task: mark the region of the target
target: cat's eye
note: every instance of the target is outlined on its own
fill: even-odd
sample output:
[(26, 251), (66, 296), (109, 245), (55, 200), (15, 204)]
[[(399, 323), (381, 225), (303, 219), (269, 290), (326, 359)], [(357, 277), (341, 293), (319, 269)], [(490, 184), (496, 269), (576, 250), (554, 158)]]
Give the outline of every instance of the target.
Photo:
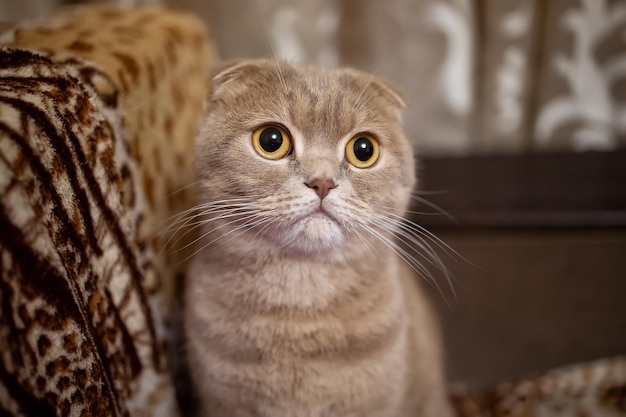
[(368, 134), (358, 134), (349, 141), (346, 147), (346, 157), (349, 163), (358, 168), (368, 168), (375, 164), (379, 157), (380, 151), (378, 141), (372, 136)]
[(289, 154), (291, 147), (291, 138), (284, 128), (274, 125), (264, 125), (255, 130), (252, 135), (252, 143), (256, 151), (265, 158), (275, 160), (280, 159)]

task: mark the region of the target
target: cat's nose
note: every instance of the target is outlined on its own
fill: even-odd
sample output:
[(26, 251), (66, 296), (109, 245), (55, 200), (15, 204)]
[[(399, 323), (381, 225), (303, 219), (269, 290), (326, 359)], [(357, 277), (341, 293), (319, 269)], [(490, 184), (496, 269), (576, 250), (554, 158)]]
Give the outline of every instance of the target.
[(325, 178), (317, 178), (304, 184), (308, 187), (314, 189), (318, 196), (322, 199), (329, 193), (330, 189), (336, 188), (338, 184), (335, 184), (333, 180)]

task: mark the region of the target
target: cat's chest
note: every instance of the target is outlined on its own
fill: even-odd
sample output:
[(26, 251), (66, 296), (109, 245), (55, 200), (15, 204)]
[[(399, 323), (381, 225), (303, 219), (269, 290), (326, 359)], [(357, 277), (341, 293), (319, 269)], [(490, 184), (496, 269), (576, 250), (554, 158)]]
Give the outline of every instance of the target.
[[(206, 334), (210, 334), (199, 347), (202, 360), (210, 377), (206, 382), (215, 385), (211, 390), (222, 391), (222, 397), (236, 397), (239, 405), (241, 401), (278, 406), (277, 399), (287, 401), (289, 413), (274, 412), (267, 415), (299, 415), (295, 410), (309, 410), (305, 415), (311, 415), (310, 410), (320, 406), (320, 415), (337, 415), (329, 412), (336, 404), (351, 407), (345, 399), (376, 392), (378, 403), (382, 398), (389, 399), (402, 394), (385, 388), (403, 385), (404, 369), (403, 359), (406, 355), (406, 321), (399, 315), (381, 310), (371, 309), (369, 314), (361, 315), (361, 324), (352, 319), (342, 320), (333, 314), (304, 317), (287, 317), (282, 314), (265, 314), (239, 318), (230, 322), (230, 331), (223, 326), (223, 319), (215, 319), (205, 323)], [(396, 379), (393, 383), (381, 385), (381, 381)]]
[[(276, 267), (239, 268), (230, 271), (207, 268), (206, 263), (201, 276), (188, 276), (193, 281), (204, 280), (204, 286), (193, 285), (197, 290), (189, 293), (189, 308), (202, 322), (202, 332), (207, 346), (214, 346), (220, 351), (215, 353), (234, 361), (278, 363), (284, 360), (324, 360), (347, 359), (378, 350), (385, 344), (394, 339), (404, 324), (403, 296), (399, 284), (393, 276), (379, 275), (368, 281), (359, 275), (359, 271), (335, 271), (329, 267), (320, 266), (313, 268), (309, 265), (291, 269), (283, 265)], [(236, 286), (226, 284), (237, 282)]]

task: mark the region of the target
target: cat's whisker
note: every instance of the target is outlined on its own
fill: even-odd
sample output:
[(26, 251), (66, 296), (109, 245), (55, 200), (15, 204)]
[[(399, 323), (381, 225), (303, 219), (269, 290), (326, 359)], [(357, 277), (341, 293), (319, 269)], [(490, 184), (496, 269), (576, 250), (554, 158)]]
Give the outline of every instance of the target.
[(352, 107), (357, 109), (357, 105), (365, 92), (373, 80), (380, 67), (380, 63), (376, 68), (370, 75), (365, 85), (360, 93), (355, 100)]
[[(397, 232), (399, 234), (416, 246), (420, 249), (424, 250), (428, 256), (433, 261), (432, 264), (445, 274), (448, 275), (448, 270), (437, 253), (425, 239), (420, 235), (415, 233), (415, 231), (406, 226), (402, 224)], [(409, 245), (410, 243), (405, 240), (404, 242)]]
[(403, 229), (415, 235), (429, 239), (453, 259), (456, 254), (452, 248), (451, 248), (440, 239), (426, 229), (419, 225), (404, 218), (404, 217), (388, 212), (379, 213), (378, 218), (385, 219), (385, 221), (392, 223), (395, 227)]
[(421, 190), (417, 189), (419, 190), (414, 190), (411, 194), (411, 196), (434, 195), (436, 195), (447, 194), (451, 192), (450, 190)]
[[(241, 204), (247, 202), (249, 203), (253, 201), (255, 196), (249, 196), (247, 197), (242, 197), (219, 200), (202, 203), (187, 209), (176, 214), (172, 216), (165, 220), (157, 226), (157, 230), (161, 229), (164, 226), (180, 220), (180, 219), (184, 218), (190, 213), (195, 212), (211, 207), (217, 207), (237, 204)], [(163, 233), (161, 230), (155, 233), (155, 235)]]
[(174, 221), (174, 223), (183, 221), (188, 216), (194, 216), (201, 215), (205, 213), (229, 209), (236, 209), (249, 207), (254, 205), (247, 201), (241, 202), (232, 202), (216, 204), (217, 203), (209, 203), (196, 206), (184, 212), (185, 215), (180, 217)]
[(362, 225), (363, 228), (384, 244), (398, 256), (403, 260), (432, 286), (440, 290), (441, 290), (431, 272), (426, 268), (410, 254), (405, 250), (398, 246), (395, 242), (374, 229), (366, 225)]
[(159, 226), (161, 227), (166, 224), (174, 222), (181, 219), (194, 212), (205, 210), (211, 208), (221, 208), (231, 206), (236, 206), (241, 205), (250, 204), (255, 201), (253, 197), (240, 197), (236, 198), (232, 198), (214, 201), (211, 201), (199, 204), (182, 211), (177, 214), (170, 217), (163, 222)]
[(250, 203), (242, 204), (238, 204), (234, 205), (232, 204), (216, 207), (212, 207), (208, 209), (198, 208), (199, 212), (194, 214), (188, 213), (188, 217), (184, 217), (179, 219), (160, 233), (160, 235), (169, 235), (168, 239), (161, 250), (162, 251), (169, 246), (171, 241), (179, 234), (181, 230), (186, 229), (184, 233), (175, 240), (174, 245), (187, 234), (196, 228), (198, 223), (201, 223), (205, 220), (196, 221), (197, 218), (210, 215), (215, 212), (226, 213), (240, 212), (250, 208)]
[(384, 215), (394, 218), (398, 224), (411, 229), (416, 233), (421, 235), (429, 239), (447, 254), (452, 260), (460, 259), (470, 264), (474, 265), (473, 263), (464, 257), (441, 239), (424, 227), (414, 222), (408, 220), (402, 216), (389, 212), (384, 212)]
[[(408, 232), (401, 228), (397, 233), (398, 238), (405, 244), (413, 249), (425, 259), (430, 264), (442, 273), (444, 277), (445, 277), (451, 292), (454, 298), (457, 299), (457, 295), (452, 281), (453, 275), (445, 265), (440, 257), (424, 239), (420, 236), (415, 235), (412, 231)], [(420, 249), (424, 251), (426, 255), (421, 254)], [(418, 246), (416, 248), (412, 246), (412, 245)]]
[(183, 191), (198, 185), (199, 184), (205, 181), (206, 180), (198, 180), (191, 183), (176, 189), (169, 193), (167, 196), (168, 199), (177, 194)]
[[(462, 258), (459, 254), (442, 241), (433, 234), (422, 227), (399, 216), (392, 213), (387, 213), (387, 216), (394, 216), (392, 217), (379, 217), (379, 221), (387, 222), (390, 228), (394, 229), (399, 240), (413, 249), (425, 259), (433, 266), (443, 273), (448, 283), (450, 289), (455, 299), (457, 298), (456, 292), (452, 281), (453, 276), (438, 254), (425, 239), (429, 239), (453, 259), (455, 255)], [(424, 250), (425, 255), (420, 252)], [(416, 249), (413, 245), (417, 246)]]
[(362, 241), (367, 248), (369, 252), (372, 256), (376, 255), (379, 256), (380, 254), (376, 248), (369, 242), (367, 240), (358, 230), (355, 229), (351, 231)]
[(284, 242), (283, 244), (279, 245), (278, 246), (279, 249), (281, 249), (289, 246), (296, 241), (297, 241), (297, 236), (293, 236), (292, 238)]
[(268, 41), (268, 46), (270, 50), (273, 64), (274, 64), (279, 81), (286, 95), (289, 92), (281, 69), (280, 68), (280, 63), (275, 50), (273, 47), (272, 43)]
[(253, 228), (257, 227), (261, 225), (265, 225), (265, 227), (272, 223), (272, 218), (262, 218), (249, 223), (243, 224), (239, 226), (227, 234), (241, 230), (237, 235), (233, 236), (227, 240), (222, 242), (222, 241), (218, 242), (219, 246), (222, 246), (227, 243), (247, 232), (249, 228)]
[(188, 216), (178, 219), (170, 225), (157, 234), (162, 235), (166, 235), (174, 229), (176, 229), (176, 231), (172, 233), (175, 234), (182, 229), (189, 226), (194, 224), (193, 221), (200, 217), (206, 216), (213, 213), (218, 212), (233, 212), (244, 209), (249, 207), (251, 205), (246, 203), (247, 204), (236, 204), (238, 205), (231, 204), (221, 207), (211, 207), (207, 209), (198, 208), (197, 213), (188, 213)]
[[(452, 275), (439, 256), (421, 236), (415, 234), (415, 231), (403, 228), (403, 224), (395, 220), (383, 218), (378, 218), (376, 224), (383, 229), (395, 235), (398, 240), (408, 246), (415, 254), (419, 256), (442, 273), (445, 277), (453, 297), (457, 299), (456, 292), (452, 283)], [(429, 270), (411, 254), (401, 249), (403, 259), (407, 261), (407, 257), (411, 259), (415, 263), (407, 262), (410, 266), (420, 274), (424, 274), (428, 277), (427, 282), (431, 282), (435, 288), (439, 291), (447, 305), (449, 305), (448, 299), (440, 286), (438, 282)], [(394, 246), (397, 247), (397, 243), (390, 241)], [(412, 266), (417, 266), (417, 269)]]
[(266, 229), (274, 224), (276, 222), (271, 221), (269, 222), (268, 222), (262, 227), (258, 230), (254, 237), (255, 239), (259, 236), (263, 236), (264, 233)]
[[(434, 214), (440, 214), (445, 216), (454, 222), (457, 220), (452, 216), (452, 210), (445, 210), (439, 206), (420, 196), (416, 194), (412, 194), (410, 198), (415, 201), (419, 203), (427, 206), (436, 211)], [(416, 212), (417, 215), (421, 213)], [(412, 211), (407, 211), (410, 212)]]
[[(171, 246), (175, 246), (184, 237), (198, 228), (207, 224), (215, 220), (236, 216), (246, 215), (246, 212), (239, 209), (235, 210), (228, 210), (226, 214), (223, 213), (224, 209), (220, 215), (220, 216), (208, 218), (197, 220), (193, 222), (188, 224), (186, 223), (180, 227), (173, 233), (165, 244), (163, 249), (167, 248), (170, 244), (171, 240), (184, 228), (187, 229), (181, 234), (178, 237), (175, 241), (171, 243)], [(181, 250), (193, 244), (197, 241), (195, 240), (182, 247), (176, 250)], [(210, 213), (202, 213), (199, 215), (207, 215)]]
[(421, 211), (413, 210), (406, 210), (402, 208), (380, 205), (374, 205), (374, 207), (391, 211), (397, 212), (403, 214), (413, 214), (423, 216), (444, 216), (448, 218), (453, 221), (457, 221), (452, 215), (450, 211), (445, 211), (438, 206), (433, 204), (433, 208), (434, 212)]
[[(245, 229), (233, 238), (235, 238), (246, 232), (246, 228), (250, 227), (251, 224), (255, 224), (259, 221), (261, 225), (264, 221), (269, 221), (269, 219), (265, 218), (263, 219), (258, 219), (254, 221), (250, 222), (250, 221), (244, 223), (234, 229), (227, 232), (213, 239), (207, 243), (183, 260), (181, 263), (185, 262), (199, 253), (214, 243), (235, 232), (239, 230)], [(227, 226), (237, 222), (235, 220), (221, 226)], [(213, 232), (208, 232), (203, 234), (202, 238), (204, 238)], [(214, 232), (217, 228), (213, 230)], [(228, 240), (229, 242), (232, 238)]]
[(399, 240), (413, 250), (428, 263), (442, 272), (446, 273), (446, 269), (436, 253), (422, 237), (415, 234), (402, 228), (398, 225), (393, 223), (386, 223), (386, 219), (384, 220), (380, 219), (377, 223), (378, 226), (393, 232)]
[[(212, 210), (204, 212), (198, 214), (193, 216), (188, 220), (194, 220), (193, 222), (186, 224), (180, 227), (192, 227), (204, 225), (209, 223), (212, 221), (217, 220), (222, 218), (226, 218), (239, 215), (247, 213), (239, 207), (238, 209), (228, 209)], [(198, 220), (198, 217), (208, 216), (210, 214), (214, 213), (219, 211), (219, 216), (214, 217), (202, 218)]]
[[(207, 220), (201, 218), (217, 212), (224, 214), (250, 210), (252, 205), (248, 202), (236, 203), (230, 198), (226, 204), (222, 203), (218, 204), (214, 202), (202, 204), (186, 211), (183, 216), (176, 219), (167, 227), (160, 231), (159, 235), (168, 237), (160, 252), (174, 245), (187, 235), (197, 228), (199, 224)], [(172, 243), (172, 239), (177, 239)]]
[(177, 251), (183, 250), (190, 246), (194, 245), (199, 241), (203, 239), (208, 235), (213, 233), (223, 228), (242, 220), (242, 215), (244, 219), (246, 219), (261, 215), (255, 210), (249, 210), (251, 211), (237, 212), (210, 218), (205, 221), (200, 225), (205, 225), (213, 221), (226, 219), (235, 217), (235, 219), (215, 227), (212, 229), (207, 231), (200, 236), (180, 248), (177, 249)]
[(421, 216), (434, 216), (449, 215), (446, 213), (439, 213), (429, 212), (410, 210), (405, 210), (401, 208), (398, 208), (386, 206), (375, 206), (378, 208), (384, 209), (386, 210), (395, 211), (399, 213), (413, 214)]
[[(186, 258), (184, 259), (179, 263), (183, 263), (190, 259), (221, 238), (221, 236), (217, 236), (219, 237), (215, 238), (208, 243), (197, 249), (190, 255)], [(199, 238), (194, 241), (194, 243), (201, 240), (206, 238), (208, 236), (213, 232), (215, 231), (215, 229), (212, 231), (208, 231), (202, 234)], [(225, 227), (229, 225), (237, 223), (237, 220), (233, 220), (229, 222), (224, 224), (217, 228), (218, 229), (222, 227)]]
[(443, 250), (447, 252), (452, 257), (461, 255), (459, 254), (442, 240), (422, 226), (410, 220), (403, 216), (388, 210), (377, 210), (377, 217), (384, 218), (390, 221), (393, 221), (395, 225), (401, 226), (410, 227), (414, 232), (427, 238), (430, 240)]
[[(422, 258), (427, 262), (438, 269), (438, 265), (429, 257), (433, 255), (430, 249), (427, 245), (404, 232), (398, 229), (396, 225), (387, 223), (384, 219), (377, 219), (376, 221), (372, 221), (371, 223), (381, 229), (388, 232), (393, 235), (394, 235), (397, 240), (404, 244), (409, 248), (418, 256)], [(414, 258), (416, 256), (410, 255)], [(420, 265), (422, 265), (420, 261)]]
[(416, 195), (412, 195), (410, 199), (420, 202), (420, 203), (429, 207), (435, 211), (433, 212), (428, 212), (412, 210), (405, 210), (401, 208), (387, 206), (381, 205), (375, 205), (378, 207), (389, 210), (396, 211), (402, 213), (408, 213), (420, 215), (441, 215), (445, 216), (451, 220), (456, 222), (456, 219), (451, 215), (452, 211), (447, 211), (435, 204), (421, 197)]

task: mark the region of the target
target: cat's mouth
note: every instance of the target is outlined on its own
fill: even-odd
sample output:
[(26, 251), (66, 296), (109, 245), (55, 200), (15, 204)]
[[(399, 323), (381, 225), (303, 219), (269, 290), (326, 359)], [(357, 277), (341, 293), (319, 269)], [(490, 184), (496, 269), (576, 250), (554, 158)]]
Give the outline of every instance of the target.
[(335, 248), (343, 242), (344, 238), (344, 233), (340, 224), (332, 213), (321, 207), (317, 207), (303, 214), (287, 229), (288, 231), (284, 237), (287, 244), (283, 247), (291, 249), (301, 253), (321, 253)]
[(310, 214), (308, 215), (311, 216), (319, 216), (328, 217), (332, 217), (327, 211), (322, 208), (318, 208)]
[(310, 213), (304, 216), (303, 219), (305, 218), (318, 220), (329, 220), (334, 222), (337, 223), (337, 221), (333, 215), (320, 206), (320, 207), (316, 209)]

